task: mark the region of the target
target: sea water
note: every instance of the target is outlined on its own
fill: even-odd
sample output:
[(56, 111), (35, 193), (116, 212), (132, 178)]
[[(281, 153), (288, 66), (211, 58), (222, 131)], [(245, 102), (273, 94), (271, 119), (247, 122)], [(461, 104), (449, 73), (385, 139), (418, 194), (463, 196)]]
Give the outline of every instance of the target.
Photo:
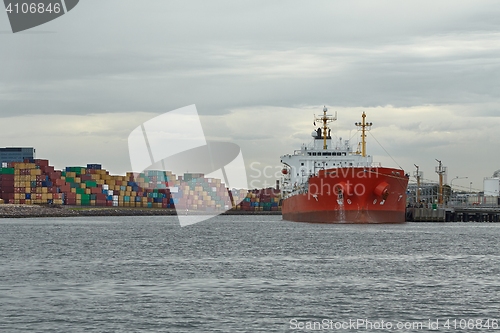
[(121, 217), (0, 219), (0, 332), (328, 332), (421, 332), (434, 331), (455, 332), (484, 331), (494, 331), (494, 322), (500, 318), (500, 251), (498, 246), (500, 224), (476, 223), (412, 223), (397, 225), (332, 225), (283, 222), (280, 216), (219, 216), (207, 221), (181, 228), (175, 217)]

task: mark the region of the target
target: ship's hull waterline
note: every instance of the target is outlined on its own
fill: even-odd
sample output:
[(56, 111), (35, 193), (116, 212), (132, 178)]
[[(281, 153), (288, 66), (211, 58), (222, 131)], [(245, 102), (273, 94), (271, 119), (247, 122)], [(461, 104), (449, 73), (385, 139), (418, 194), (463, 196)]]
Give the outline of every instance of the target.
[(401, 169), (378, 167), (347, 167), (324, 170), (309, 179), (308, 190), (301, 193), (297, 193), (284, 199), (282, 211), (284, 220), (300, 222), (325, 223), (357, 223), (361, 224), (394, 223), (405, 223), (406, 193), (408, 178)]

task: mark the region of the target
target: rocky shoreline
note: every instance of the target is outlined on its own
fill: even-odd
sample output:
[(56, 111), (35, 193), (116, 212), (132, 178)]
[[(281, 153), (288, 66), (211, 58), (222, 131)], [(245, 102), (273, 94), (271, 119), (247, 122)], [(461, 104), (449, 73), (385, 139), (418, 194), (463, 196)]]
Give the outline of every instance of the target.
[[(137, 208), (115, 207), (85, 207), (63, 206), (15, 205), (17, 204), (0, 204), (0, 218), (25, 218), (48, 217), (68, 217), (91, 216), (168, 216), (177, 215), (176, 210), (172, 209)], [(281, 212), (269, 211), (235, 211), (232, 210), (222, 213), (222, 215), (281, 215)], [(202, 214), (202, 212), (188, 212), (188, 214)]]

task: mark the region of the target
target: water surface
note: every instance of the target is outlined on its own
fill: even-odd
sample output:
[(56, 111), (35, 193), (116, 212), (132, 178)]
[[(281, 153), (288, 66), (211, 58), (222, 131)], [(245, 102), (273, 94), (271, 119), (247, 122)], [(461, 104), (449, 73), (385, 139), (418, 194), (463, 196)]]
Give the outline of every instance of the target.
[[(324, 225), (285, 222), (278, 216), (219, 216), (207, 221), (181, 229), (175, 217), (106, 217), (27, 219), (0, 219), (0, 332), (287, 332), (304, 331), (297, 326), (331, 319), (332, 323), (353, 320), (390, 321), (394, 323), (439, 321), (439, 332), (471, 331), (467, 329), (442, 327), (446, 319), (500, 319), (500, 252), (498, 248), (500, 224), (478, 223), (379, 225)], [(366, 328), (336, 330), (329, 326), (324, 331), (374, 331)], [(421, 332), (429, 329), (387, 330), (381, 329), (375, 331)]]

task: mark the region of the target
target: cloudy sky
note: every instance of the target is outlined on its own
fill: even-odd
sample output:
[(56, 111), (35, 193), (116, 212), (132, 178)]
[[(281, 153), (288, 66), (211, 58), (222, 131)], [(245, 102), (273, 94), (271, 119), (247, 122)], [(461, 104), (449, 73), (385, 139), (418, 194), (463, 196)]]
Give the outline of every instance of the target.
[[(195, 103), (208, 139), (235, 142), (241, 147), (251, 181), (267, 166), (279, 169), (279, 157), (310, 141), (313, 115), (320, 113), (324, 104), (340, 119), (331, 127), (337, 136), (354, 140), (359, 136), (353, 124), (364, 110), (374, 125), (368, 140), (368, 152), (384, 165), (401, 167), (412, 174), (417, 163), (427, 180), (438, 180), (434, 170), (439, 158), (448, 169), (448, 182), (457, 176), (469, 178), (455, 180), (452, 185), (483, 190), (482, 181), (500, 167), (498, 148), (500, 132), (500, 3), (493, 1), (267, 1), (82, 0), (71, 12), (51, 22), (20, 33), (12, 34), (6, 13), (0, 15), (0, 146), (35, 146), (38, 158), (48, 158), (55, 167), (100, 163), (114, 174), (122, 174), (131, 169), (127, 145), (127, 137), (134, 128), (157, 115)], [(252, 185), (261, 185), (262, 178)]]

